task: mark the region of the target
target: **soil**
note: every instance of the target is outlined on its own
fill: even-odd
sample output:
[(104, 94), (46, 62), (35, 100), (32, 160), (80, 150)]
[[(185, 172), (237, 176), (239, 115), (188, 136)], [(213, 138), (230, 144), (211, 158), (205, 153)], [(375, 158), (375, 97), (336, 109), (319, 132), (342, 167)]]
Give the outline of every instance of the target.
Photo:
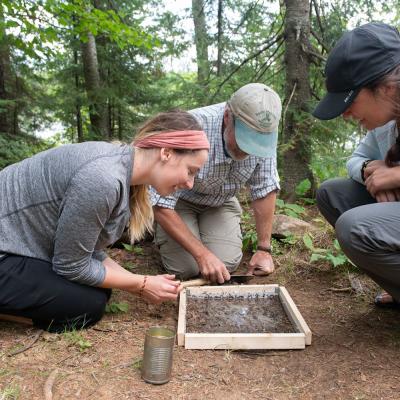
[(278, 295), (264, 294), (257, 296), (218, 296), (210, 294), (203, 296), (187, 295), (186, 318), (186, 331), (189, 333), (293, 333), (295, 330), (288, 317), (281, 303)]
[[(329, 263), (309, 263), (310, 253), (300, 241), (295, 245), (274, 245), (275, 273), (267, 277), (255, 277), (248, 284), (278, 283), (286, 287), (313, 333), (312, 344), (304, 350), (272, 351), (187, 350), (175, 346), (171, 381), (165, 385), (157, 386), (145, 383), (140, 376), (140, 363), (142, 358), (145, 333), (148, 328), (155, 325), (176, 328), (178, 312), (177, 302), (154, 305), (120, 291), (114, 291), (111, 299), (113, 303), (126, 303), (130, 306), (127, 312), (108, 314), (94, 327), (71, 335), (41, 333), (34, 344), (21, 353), (11, 356), (14, 351), (32, 343), (38, 333), (36, 329), (15, 323), (0, 322), (0, 400), (25, 399), (29, 400), (44, 399), (43, 389), (50, 376), (52, 380), (53, 400), (85, 399), (92, 400), (142, 399), (147, 400), (255, 400), (331, 400), (400, 399), (400, 310), (377, 309), (373, 304), (373, 296), (379, 290), (367, 277), (350, 268), (333, 268)], [(150, 274), (162, 273), (157, 253), (151, 242), (143, 243), (143, 255), (115, 248), (109, 254), (134, 272)], [(314, 236), (317, 247), (330, 246), (333, 237), (327, 226), (321, 225), (316, 212), (307, 220), (321, 228)], [(354, 290), (348, 279), (352, 276), (359, 280), (362, 290)], [(247, 253), (238, 273), (244, 273), (250, 257)]]

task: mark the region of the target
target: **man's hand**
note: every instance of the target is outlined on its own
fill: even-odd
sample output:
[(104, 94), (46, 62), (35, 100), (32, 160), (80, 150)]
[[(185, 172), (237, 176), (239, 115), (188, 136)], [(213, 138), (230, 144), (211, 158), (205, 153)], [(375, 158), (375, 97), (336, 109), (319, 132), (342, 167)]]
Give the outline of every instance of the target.
[(248, 268), (248, 274), (259, 276), (268, 275), (274, 272), (274, 265), (272, 257), (268, 252), (262, 251), (256, 251), (252, 257), (249, 263)]
[(201, 275), (205, 278), (213, 282), (217, 282), (221, 284), (230, 279), (230, 274), (225, 265), (219, 258), (215, 256), (212, 252), (205, 248), (205, 250), (200, 257), (199, 256), (196, 260), (198, 264)]

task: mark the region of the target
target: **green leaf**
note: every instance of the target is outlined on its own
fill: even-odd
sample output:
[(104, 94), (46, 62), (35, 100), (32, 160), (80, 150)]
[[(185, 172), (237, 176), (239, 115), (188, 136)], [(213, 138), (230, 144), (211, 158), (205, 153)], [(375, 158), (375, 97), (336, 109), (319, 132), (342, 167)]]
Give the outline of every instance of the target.
[(285, 204), (284, 201), (285, 200), (280, 199), (276, 199), (276, 206), (279, 208), (283, 208)]
[(248, 249), (251, 243), (251, 241), (250, 237), (244, 237), (242, 241), (242, 245), (243, 251), (249, 250)]
[(125, 250), (132, 252), (134, 251), (134, 246), (130, 244), (122, 243), (122, 247), (123, 246)]
[(340, 254), (336, 256), (331, 253), (329, 253), (326, 255), (326, 259), (332, 263), (334, 267), (336, 267), (340, 265), (342, 265), (347, 262), (347, 258), (344, 254)]
[(298, 215), (295, 211), (289, 209), (285, 209), (284, 214), (290, 217), (298, 219), (297, 218), (299, 217), (299, 213)]
[(296, 186), (295, 193), (299, 196), (303, 197), (311, 188), (311, 183), (309, 179), (305, 179), (302, 181)]
[(123, 265), (124, 268), (129, 271), (132, 271), (138, 268), (138, 266), (133, 263), (128, 261), (129, 262), (124, 262)]
[(303, 198), (305, 197), (301, 198), (302, 202), (303, 202), (308, 205), (311, 205), (316, 204), (316, 200), (311, 198)]
[(290, 203), (288, 204), (286, 204), (285, 207), (287, 209), (289, 209), (297, 213), (298, 214), (304, 214), (305, 212), (305, 208), (299, 205)]
[(306, 232), (303, 236), (303, 241), (306, 247), (313, 252), (314, 252), (314, 247), (313, 242), (311, 236), (307, 233)]
[(294, 234), (290, 234), (285, 237), (287, 238), (281, 239), (281, 242), (286, 244), (293, 245), (297, 243), (298, 239), (299, 238), (293, 235)]
[(5, 28), (11, 28), (18, 27), (21, 25), (18, 22), (9, 20), (5, 22)]
[(305, 233), (303, 236), (303, 241), (305, 245), (311, 252), (316, 253), (323, 254), (328, 252), (328, 249), (318, 248), (314, 247), (311, 235), (309, 233)]
[(310, 262), (313, 262), (318, 261), (322, 259), (326, 259), (326, 256), (324, 255), (319, 254), (315, 253), (314, 253), (311, 255)]
[(337, 251), (341, 251), (341, 248), (339, 243), (337, 239), (335, 239), (333, 243), (334, 247)]
[(138, 255), (142, 255), (144, 254), (144, 250), (140, 247), (136, 246), (133, 247), (133, 252)]
[(105, 313), (117, 313), (121, 312), (126, 313), (129, 309), (129, 304), (124, 302), (120, 302), (122, 303), (110, 303), (106, 305)]

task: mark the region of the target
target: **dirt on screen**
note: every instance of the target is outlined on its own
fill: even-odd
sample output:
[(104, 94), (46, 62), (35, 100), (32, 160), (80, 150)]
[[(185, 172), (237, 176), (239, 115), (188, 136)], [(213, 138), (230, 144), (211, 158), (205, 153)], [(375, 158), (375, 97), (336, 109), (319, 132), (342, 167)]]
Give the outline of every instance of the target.
[(193, 295), (187, 294), (186, 323), (186, 331), (190, 333), (292, 333), (296, 332), (287, 315), (281, 303), (278, 295), (265, 293), (260, 295), (217, 295), (213, 294)]

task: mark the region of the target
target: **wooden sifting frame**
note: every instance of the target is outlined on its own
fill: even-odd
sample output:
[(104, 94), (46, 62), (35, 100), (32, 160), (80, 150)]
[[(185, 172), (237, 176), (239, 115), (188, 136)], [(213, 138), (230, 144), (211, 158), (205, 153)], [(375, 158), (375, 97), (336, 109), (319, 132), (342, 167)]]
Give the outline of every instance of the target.
[[(183, 346), (187, 349), (295, 349), (304, 349), (306, 345), (311, 345), (312, 333), (285, 287), (274, 284), (268, 285), (237, 285), (215, 286), (190, 287), (183, 290), (180, 295), (179, 312), (177, 335), (178, 345)], [(216, 294), (246, 295), (255, 294), (269, 294), (274, 295), (278, 294), (282, 305), (290, 321), (298, 332), (296, 333), (251, 333), (247, 334), (241, 333), (186, 333), (186, 298), (187, 294), (193, 295)]]

